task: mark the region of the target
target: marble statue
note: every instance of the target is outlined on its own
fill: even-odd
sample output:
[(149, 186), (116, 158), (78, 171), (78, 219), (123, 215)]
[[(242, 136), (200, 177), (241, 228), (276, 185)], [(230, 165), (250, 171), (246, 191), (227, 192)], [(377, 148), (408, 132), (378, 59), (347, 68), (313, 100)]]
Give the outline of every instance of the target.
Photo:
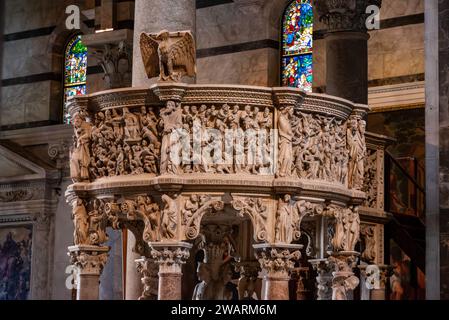
[(162, 195), (162, 201), (164, 205), (161, 215), (161, 225), (160, 230), (162, 239), (171, 239), (175, 238), (177, 229), (178, 207), (176, 201), (167, 195)]
[(363, 180), (365, 172), (364, 169), (364, 165), (366, 154), (365, 132), (366, 122), (362, 120), (353, 119), (349, 121), (348, 127), (347, 138), (347, 143), (349, 150), (349, 170), (348, 174), (349, 178), (349, 187), (355, 189), (361, 190), (363, 187)]
[(71, 150), (70, 161), (70, 170), (71, 178), (76, 182), (89, 181), (89, 166), (91, 161), (90, 156), (90, 145), (91, 139), (92, 125), (86, 121), (86, 116), (81, 113), (79, 113), (74, 116), (73, 121), (74, 133), (75, 131), (74, 140), (74, 145)]
[(293, 163), (293, 159), (292, 140), (294, 135), (290, 123), (290, 119), (293, 114), (293, 107), (289, 106), (280, 111), (278, 123), (279, 137), (279, 164), (277, 177), (287, 177), (291, 176), (292, 167)]
[(89, 237), (88, 235), (89, 225), (87, 212), (83, 200), (79, 198), (72, 202), (72, 217), (74, 225), (74, 245), (83, 245), (88, 244)]
[(291, 200), (291, 196), (287, 194), (283, 198), (279, 199), (277, 212), (276, 215), (276, 219), (275, 232), (276, 242), (283, 243), (291, 243), (293, 239), (293, 231), (294, 217), (293, 207), (290, 202)]
[(140, 45), (143, 62), (148, 78), (159, 77), (159, 81), (170, 81), (179, 82), (184, 75), (194, 77), (196, 73), (196, 60), (195, 45), (193, 37), (189, 31), (185, 32), (179, 32), (171, 33), (166, 30), (163, 30), (157, 34), (148, 34), (142, 33), (140, 37)]

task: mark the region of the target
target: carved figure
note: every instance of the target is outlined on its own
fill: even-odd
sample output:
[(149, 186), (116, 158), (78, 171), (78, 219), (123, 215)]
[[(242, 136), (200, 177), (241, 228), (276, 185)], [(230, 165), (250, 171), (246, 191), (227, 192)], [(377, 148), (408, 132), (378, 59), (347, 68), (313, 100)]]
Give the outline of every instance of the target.
[(175, 238), (177, 229), (177, 222), (178, 206), (175, 199), (174, 200), (167, 195), (162, 195), (162, 202), (164, 203), (164, 207), (162, 211), (161, 224), (161, 239), (171, 239)]
[(140, 45), (143, 62), (148, 78), (159, 77), (159, 81), (170, 81), (179, 82), (182, 76), (186, 75), (190, 77), (194, 77), (196, 73), (196, 68), (195, 64), (196, 58), (194, 40), (192, 34), (188, 31), (171, 33), (166, 30), (163, 30), (157, 34), (148, 34), (142, 33), (140, 39)]
[(278, 122), (279, 136), (279, 158), (278, 177), (287, 177), (291, 176), (292, 171), (293, 159), (292, 140), (294, 135), (292, 129), (290, 122), (290, 119), (293, 114), (293, 107), (289, 106), (284, 108), (280, 113)]
[(86, 211), (83, 200), (79, 199), (79, 198), (72, 202), (72, 217), (74, 225), (74, 245), (81, 245), (88, 244), (89, 237), (88, 234), (89, 227), (87, 211)]

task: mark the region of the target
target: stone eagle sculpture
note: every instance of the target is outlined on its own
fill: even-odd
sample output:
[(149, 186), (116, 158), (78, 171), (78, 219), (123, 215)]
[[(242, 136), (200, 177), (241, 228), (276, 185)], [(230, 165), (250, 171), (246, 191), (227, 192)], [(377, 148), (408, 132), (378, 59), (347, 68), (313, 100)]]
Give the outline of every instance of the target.
[(170, 81), (179, 82), (184, 75), (194, 77), (196, 73), (196, 57), (194, 40), (190, 31), (176, 32), (171, 33), (166, 30), (163, 30), (157, 34), (150, 34), (142, 33), (140, 37), (140, 45), (143, 62), (148, 78), (159, 77), (159, 81)]

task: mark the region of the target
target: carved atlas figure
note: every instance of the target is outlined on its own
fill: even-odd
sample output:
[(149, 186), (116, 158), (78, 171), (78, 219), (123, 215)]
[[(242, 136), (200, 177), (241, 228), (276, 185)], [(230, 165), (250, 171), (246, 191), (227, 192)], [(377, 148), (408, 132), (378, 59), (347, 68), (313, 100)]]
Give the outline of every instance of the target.
[(140, 39), (140, 45), (143, 62), (148, 78), (159, 77), (159, 81), (170, 81), (179, 82), (183, 76), (195, 77), (196, 69), (195, 61), (196, 57), (194, 40), (192, 34), (188, 31), (171, 33), (166, 30), (163, 30), (157, 34), (148, 34), (142, 33)]

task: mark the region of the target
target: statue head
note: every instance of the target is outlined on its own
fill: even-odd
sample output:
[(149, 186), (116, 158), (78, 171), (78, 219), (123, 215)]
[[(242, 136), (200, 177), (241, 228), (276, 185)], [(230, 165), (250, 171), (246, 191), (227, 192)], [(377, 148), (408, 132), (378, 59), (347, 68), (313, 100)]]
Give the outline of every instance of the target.
[(288, 194), (285, 194), (284, 197), (284, 201), (287, 202), (285, 203), (290, 202), (291, 198), (292, 197)]
[(158, 39), (163, 41), (168, 39), (169, 37), (169, 31), (164, 29), (165, 30), (162, 30), (158, 33), (157, 38)]

